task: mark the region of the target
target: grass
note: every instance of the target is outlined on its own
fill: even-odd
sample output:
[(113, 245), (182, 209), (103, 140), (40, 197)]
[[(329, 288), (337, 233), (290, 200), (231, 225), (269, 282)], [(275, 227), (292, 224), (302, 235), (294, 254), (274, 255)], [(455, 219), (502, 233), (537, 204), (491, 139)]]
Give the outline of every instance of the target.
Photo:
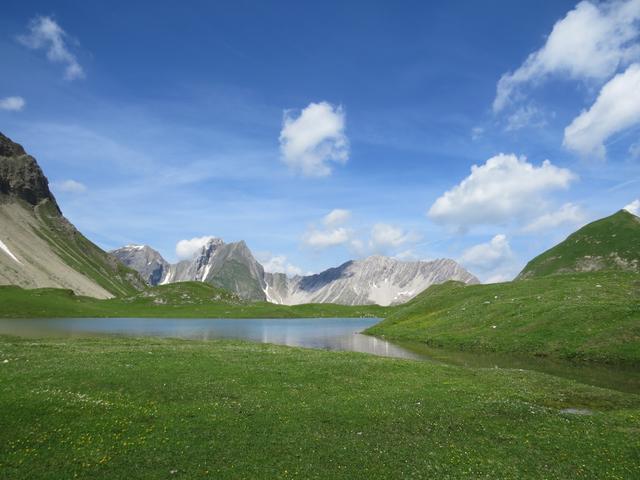
[(124, 266), (98, 247), (85, 237), (61, 215), (56, 206), (47, 200), (35, 207), (34, 212), (42, 227), (35, 232), (44, 239), (64, 262), (74, 269), (92, 280), (112, 294), (118, 296), (135, 294), (144, 283), (138, 273)]
[(389, 309), (375, 305), (367, 306), (347, 306), (331, 304), (311, 304), (292, 306), (277, 305), (266, 302), (249, 303), (226, 291), (201, 282), (183, 282), (150, 288), (142, 292), (129, 296), (103, 300), (75, 295), (72, 291), (60, 289), (38, 289), (28, 290), (13, 286), (0, 286), (0, 318), (73, 317), (152, 317), (175, 318), (282, 318), (307, 317), (380, 317), (386, 315)]
[[(391, 478), (543, 478), (547, 479), (586, 478), (628, 479), (640, 477), (640, 396), (591, 387), (537, 373), (512, 370), (472, 369), (375, 357), (362, 354), (328, 352), (228, 341), (211, 342), (120, 338), (41, 340), (0, 337), (0, 412), (0, 477), (13, 479), (218, 478), (386, 479)], [(564, 413), (568, 409), (588, 410), (587, 415)]]
[(418, 341), (436, 347), (549, 356), (594, 361), (640, 365), (640, 278), (637, 274), (620, 272), (600, 272), (557, 275), (499, 284), (465, 286), (452, 282), (431, 287), (408, 303), (395, 309), (385, 320), (368, 329), (367, 333), (392, 339)]
[(520, 274), (520, 278), (527, 278), (561, 273), (602, 270), (612, 270), (640, 272), (640, 218), (623, 209), (614, 214), (591, 223), (587, 225), (570, 235), (567, 239), (533, 259), (528, 263)]

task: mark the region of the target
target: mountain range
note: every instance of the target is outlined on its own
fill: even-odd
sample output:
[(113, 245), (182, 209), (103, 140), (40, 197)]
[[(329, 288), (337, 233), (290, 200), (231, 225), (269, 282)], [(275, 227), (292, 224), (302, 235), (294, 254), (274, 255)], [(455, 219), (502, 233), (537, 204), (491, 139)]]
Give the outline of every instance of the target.
[(186, 281), (202, 281), (234, 292), (246, 299), (289, 305), (308, 303), (337, 303), (347, 305), (360, 305), (369, 304), (390, 305), (407, 301), (431, 285), (454, 279), (466, 283), (478, 283), (477, 279), (454, 261), (449, 259), (407, 262), (381, 256), (373, 256), (360, 260), (353, 260), (313, 275), (290, 277), (282, 273), (267, 273), (243, 241), (230, 243), (215, 238), (208, 241), (192, 259), (170, 264), (157, 251), (146, 245), (129, 245), (109, 252), (127, 266), (138, 271), (151, 286)]
[[(312, 275), (290, 277), (281, 273), (266, 272), (243, 241), (227, 243), (220, 239), (210, 239), (193, 258), (171, 264), (150, 246), (130, 245), (107, 253), (83, 236), (63, 215), (43, 172), (34, 158), (21, 146), (0, 133), (0, 285), (15, 285), (27, 288), (47, 287), (69, 289), (77, 294), (100, 298), (131, 295), (150, 286), (187, 281), (205, 282), (229, 291), (251, 301), (266, 301), (288, 305), (308, 303), (337, 303), (347, 305), (379, 304), (388, 305), (406, 302), (432, 285), (455, 279), (466, 284), (479, 283), (476, 278), (453, 260), (447, 259), (407, 262), (381, 256), (349, 261), (337, 267)], [(576, 272), (605, 271), (624, 271), (640, 273), (640, 218), (622, 209), (613, 215), (588, 224), (571, 235), (564, 241), (530, 261), (515, 280), (521, 281), (536, 277)]]

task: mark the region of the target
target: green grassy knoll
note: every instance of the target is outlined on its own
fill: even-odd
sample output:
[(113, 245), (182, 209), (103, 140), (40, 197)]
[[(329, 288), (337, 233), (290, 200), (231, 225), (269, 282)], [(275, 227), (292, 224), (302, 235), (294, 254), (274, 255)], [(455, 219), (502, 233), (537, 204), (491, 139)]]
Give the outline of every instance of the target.
[(249, 303), (241, 300), (233, 294), (203, 282), (183, 282), (150, 288), (130, 296), (103, 300), (73, 295), (72, 291), (60, 289), (40, 289), (28, 290), (12, 286), (0, 287), (0, 318), (91, 317), (146, 317), (185, 318), (283, 318), (306, 317), (378, 317), (386, 315), (388, 308), (377, 306), (348, 306), (329, 304), (313, 304), (290, 306), (275, 305), (267, 302)]
[(601, 272), (556, 275), (498, 284), (464, 286), (454, 282), (433, 286), (408, 303), (392, 311), (386, 319), (366, 331), (368, 333), (392, 339), (418, 341), (437, 347), (541, 355), (594, 361), (635, 364), (640, 365), (640, 276), (634, 273), (616, 272)]
[(640, 218), (623, 209), (610, 216), (600, 219), (587, 225), (570, 235), (567, 239), (533, 259), (528, 263), (520, 274), (518, 278), (529, 278), (547, 275), (577, 272), (610, 270), (625, 271), (640, 273)]
[(515, 370), (473, 369), (376, 357), (362, 354), (329, 352), (229, 341), (212, 342), (121, 338), (34, 340), (0, 336), (0, 430), (0, 477), (15, 479), (215, 478), (386, 479), (393, 478), (456, 479), (460, 478), (621, 479), (640, 478), (640, 396), (591, 387), (542, 374)]

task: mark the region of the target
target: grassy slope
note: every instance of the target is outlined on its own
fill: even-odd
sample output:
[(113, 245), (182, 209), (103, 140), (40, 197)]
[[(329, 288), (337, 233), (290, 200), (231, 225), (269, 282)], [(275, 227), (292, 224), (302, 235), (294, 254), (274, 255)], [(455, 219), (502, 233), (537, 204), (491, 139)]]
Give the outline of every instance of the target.
[[(0, 411), (12, 413), (0, 416), (0, 476), (13, 479), (216, 478), (386, 479), (391, 478), (638, 478), (640, 474), (640, 400), (638, 396), (590, 387), (537, 373), (493, 369), (479, 370), (381, 358), (360, 354), (317, 351), (248, 343), (118, 339), (49, 340), (39, 341), (0, 337)], [(591, 409), (594, 415), (573, 415), (560, 412), (566, 408)]]
[(34, 211), (43, 227), (36, 233), (48, 242), (56, 253), (71, 267), (97, 283), (115, 296), (131, 295), (143, 288), (144, 282), (137, 273), (118, 262), (86, 238), (58, 213), (54, 206), (50, 202), (46, 201), (35, 207)]
[(564, 241), (535, 258), (528, 263), (520, 274), (522, 278), (588, 270), (624, 270), (640, 272), (640, 219), (625, 210), (622, 210), (613, 215), (591, 223), (573, 233)]
[(235, 318), (336, 317), (385, 316), (388, 308), (375, 306), (347, 306), (328, 304), (313, 304), (293, 306), (281, 306), (265, 302), (251, 303), (242, 302), (234, 295), (205, 283), (197, 282), (184, 282), (151, 288), (131, 296), (106, 300), (100, 300), (74, 295), (71, 291), (58, 289), (43, 289), (27, 290), (16, 287), (0, 287), (0, 318), (67, 317), (170, 317), (213, 318), (218, 317)]
[(408, 303), (391, 313), (385, 320), (369, 329), (367, 333), (384, 336), (390, 339), (414, 340), (441, 347), (535, 354), (600, 361), (622, 362), (640, 365), (640, 276), (631, 273), (602, 272), (559, 275), (499, 284), (465, 286), (452, 282), (430, 288)]

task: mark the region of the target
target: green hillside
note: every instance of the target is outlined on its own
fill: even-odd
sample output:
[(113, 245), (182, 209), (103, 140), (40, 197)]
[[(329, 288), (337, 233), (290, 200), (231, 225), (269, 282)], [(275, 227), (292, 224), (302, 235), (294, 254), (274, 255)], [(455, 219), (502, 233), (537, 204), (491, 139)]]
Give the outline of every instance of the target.
[(517, 278), (521, 279), (561, 273), (612, 270), (640, 272), (640, 219), (626, 210), (620, 210), (615, 214), (588, 224), (572, 234), (564, 241), (533, 259), (525, 267)]
[(92, 280), (115, 296), (131, 295), (145, 287), (145, 283), (136, 271), (128, 268), (90, 241), (83, 235), (64, 217), (56, 212), (50, 202), (44, 201), (35, 207), (34, 211), (42, 226), (36, 233), (47, 242), (58, 256), (74, 269)]
[(125, 267), (119, 262), (83, 236), (63, 215), (49, 187), (48, 180), (35, 159), (26, 153), (23, 147), (0, 133), (0, 240), (5, 249), (0, 254), (0, 284), (16, 285), (29, 288), (45, 287), (68, 288), (78, 293), (103, 298), (114, 296), (130, 295), (143, 288), (144, 284), (138, 273)]
[(507, 283), (466, 286), (453, 282), (431, 287), (407, 304), (400, 306), (383, 321), (369, 329), (368, 333), (392, 339), (417, 341), (440, 347), (518, 353), (611, 362), (620, 362), (640, 365), (640, 275), (626, 272), (596, 272), (588, 273), (557, 275)]

